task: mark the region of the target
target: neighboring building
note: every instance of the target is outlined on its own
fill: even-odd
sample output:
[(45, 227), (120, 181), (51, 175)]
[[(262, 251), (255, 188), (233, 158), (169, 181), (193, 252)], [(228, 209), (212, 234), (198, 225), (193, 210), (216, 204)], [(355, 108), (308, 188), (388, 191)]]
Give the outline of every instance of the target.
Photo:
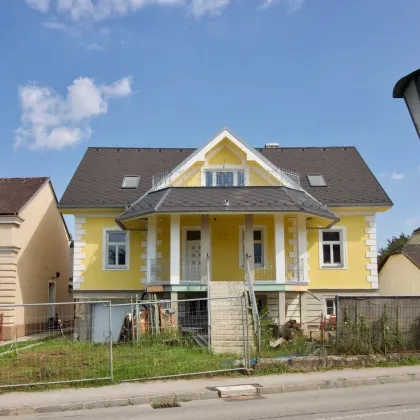
[(400, 251), (395, 252), (387, 256), (380, 266), (379, 277), (380, 293), (384, 295), (420, 295), (420, 228), (415, 230), (410, 238)]
[(61, 311), (58, 307), (42, 308), (27, 307), (1, 308), (1, 304), (26, 304), (56, 302), (69, 302), (72, 298), (69, 288), (69, 246), (70, 238), (63, 217), (57, 209), (57, 200), (49, 178), (0, 178), (0, 334), (4, 340), (29, 334), (48, 326), (48, 319)]
[(335, 311), (333, 299), (337, 293), (365, 295), (378, 293), (378, 279), (375, 216), (393, 206), (391, 201), (354, 147), (302, 147), (284, 148), (272, 143), (256, 150), (226, 129), (199, 149), (165, 148), (89, 148), (58, 205), (61, 211), (75, 216), (74, 298), (79, 299), (127, 299), (141, 296), (145, 289), (166, 298), (206, 297), (207, 281), (211, 280), (210, 295), (230, 294), (229, 285), (243, 281), (247, 272), (255, 281), (255, 288), (260, 306), (267, 305), (273, 318), (282, 324), (288, 319), (297, 319), (304, 323), (318, 325), (321, 312), (328, 314)]

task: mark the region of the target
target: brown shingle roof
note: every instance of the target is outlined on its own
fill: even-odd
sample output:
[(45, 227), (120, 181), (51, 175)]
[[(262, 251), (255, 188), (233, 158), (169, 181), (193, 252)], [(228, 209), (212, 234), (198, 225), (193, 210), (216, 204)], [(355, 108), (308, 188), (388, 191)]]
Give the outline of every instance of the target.
[[(89, 148), (67, 188), (60, 202), (60, 207), (84, 207), (123, 208), (135, 201), (151, 188), (153, 175), (174, 169), (196, 149), (118, 148)], [(294, 170), (300, 173), (302, 187), (318, 200), (329, 206), (369, 206), (373, 205), (388, 206), (393, 204), (358, 152), (354, 147), (311, 147), (302, 148), (256, 149), (276, 166), (285, 169)], [(125, 175), (141, 175), (139, 189), (121, 190), (121, 184)], [(327, 187), (310, 187), (305, 175), (319, 173), (323, 175), (327, 183)]]
[(22, 208), (48, 179), (49, 178), (43, 177), (41, 178), (0, 178), (0, 215), (17, 215)]
[(420, 245), (414, 245), (406, 244), (402, 249), (402, 253), (414, 264), (420, 269)]
[[(338, 218), (324, 206), (303, 192), (284, 187), (170, 187), (146, 195), (121, 215), (118, 220), (125, 220), (150, 214), (155, 212), (160, 213), (217, 212), (241, 211), (264, 212), (304, 212), (334, 220)], [(225, 205), (227, 199), (230, 206)]]

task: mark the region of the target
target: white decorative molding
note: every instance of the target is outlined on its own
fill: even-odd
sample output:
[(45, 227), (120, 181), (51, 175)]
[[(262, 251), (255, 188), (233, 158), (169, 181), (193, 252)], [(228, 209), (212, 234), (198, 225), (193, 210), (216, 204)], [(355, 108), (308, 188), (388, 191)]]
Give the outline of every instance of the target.
[(365, 216), (365, 221), (368, 222), (375, 222), (376, 220), (376, 218), (374, 214), (373, 215)]
[(377, 270), (377, 264), (375, 263), (369, 263), (371, 264), (367, 264), (366, 268), (369, 270)]
[(156, 259), (156, 248), (157, 234), (158, 232), (156, 216), (152, 214), (148, 219), (148, 225), (147, 248), (147, 278), (149, 282), (152, 280), (152, 268), (151, 261)]
[(288, 242), (289, 245), (297, 245), (297, 240), (295, 239), (289, 239)]
[(79, 235), (82, 236), (86, 234), (86, 230), (82, 229), (75, 229), (74, 233), (75, 235)]
[(171, 215), (170, 222), (170, 284), (179, 284), (181, 275), (181, 268), (180, 264), (181, 254), (181, 234), (180, 215)]
[(81, 288), (81, 284), (79, 283), (73, 283), (73, 290), (77, 290)]
[(276, 281), (278, 283), (285, 283), (286, 279), (286, 267), (285, 263), (286, 259), (285, 256), (284, 223), (284, 215), (274, 215), (275, 233), (275, 259)]
[(73, 277), (73, 283), (83, 283), (84, 281), (84, 277)]
[(143, 265), (142, 267), (141, 265), (141, 271), (143, 272), (147, 272), (147, 265)]
[(76, 216), (75, 219), (75, 225), (81, 225), (86, 223), (86, 217)]
[(14, 225), (17, 227), (19, 227), (24, 221), (25, 220), (21, 218), (18, 216), (14, 215), (12, 216), (0, 216), (0, 224), (9, 224)]
[(376, 258), (377, 256), (377, 252), (376, 252), (369, 251), (365, 253), (365, 256), (368, 258)]
[(141, 253), (141, 259), (143, 260), (147, 260), (147, 253)]
[(376, 234), (376, 228), (368, 227), (370, 228), (365, 228), (365, 233), (372, 234)]
[(372, 246), (370, 245), (376, 246), (376, 239), (366, 239), (365, 241), (365, 245), (370, 246)]
[(157, 246), (162, 246), (162, 240), (157, 240)]
[(373, 264), (377, 265), (377, 257), (373, 258), (370, 258), (370, 263)]
[(86, 243), (82, 241), (76, 241), (75, 239), (74, 244), (75, 251), (77, 248), (81, 253), (82, 247), (83, 249), (86, 245)]
[(162, 258), (162, 253), (161, 252), (157, 252), (156, 255), (156, 259), (158, 259)]
[(81, 272), (85, 271), (85, 265), (79, 264), (75, 264), (74, 267), (74, 271), (78, 271)]
[(297, 232), (297, 228), (295, 227), (288, 227), (288, 232), (291, 233), (295, 233)]
[(367, 281), (371, 283), (374, 282), (378, 282), (378, 276), (376, 275), (372, 275), (367, 277)]
[(75, 278), (82, 277), (84, 273), (83, 271), (74, 270), (73, 273), (73, 278)]

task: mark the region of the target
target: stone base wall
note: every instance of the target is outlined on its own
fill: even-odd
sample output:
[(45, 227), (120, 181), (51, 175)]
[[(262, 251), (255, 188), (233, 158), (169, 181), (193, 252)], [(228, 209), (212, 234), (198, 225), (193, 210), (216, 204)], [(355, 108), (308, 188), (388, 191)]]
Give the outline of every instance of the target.
[(386, 355), (377, 355), (339, 356), (316, 356), (300, 357), (277, 359), (271, 359), (265, 358), (258, 361), (254, 367), (255, 371), (261, 370), (280, 369), (286, 371), (295, 371), (304, 372), (320, 370), (335, 369), (350, 368), (371, 367), (376, 366), (382, 362), (395, 363), (412, 358), (420, 361), (420, 353), (394, 353)]

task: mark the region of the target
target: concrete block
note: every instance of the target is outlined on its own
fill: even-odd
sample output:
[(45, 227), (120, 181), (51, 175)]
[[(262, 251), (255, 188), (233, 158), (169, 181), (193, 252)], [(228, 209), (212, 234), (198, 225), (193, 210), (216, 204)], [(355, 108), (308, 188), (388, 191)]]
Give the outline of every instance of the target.
[(67, 403), (65, 404), (60, 404), (58, 405), (59, 411), (72, 411), (83, 410), (84, 408), (84, 404), (82, 403)]
[(49, 405), (47, 406), (35, 407), (34, 411), (36, 412), (34, 413), (52, 413), (60, 411), (58, 405)]
[(250, 385), (240, 385), (238, 386), (216, 387), (216, 388), (219, 392), (220, 397), (225, 398), (240, 396), (248, 396), (255, 395), (257, 394), (257, 390), (254, 386)]
[(176, 398), (175, 394), (171, 395), (167, 395), (155, 396), (149, 397), (150, 404), (172, 404), (176, 402)]
[(218, 391), (207, 391), (203, 392), (199, 392), (200, 400), (204, 400), (217, 399), (220, 397)]
[(35, 412), (34, 408), (30, 407), (21, 407), (19, 408), (13, 408), (9, 410), (9, 414), (10, 416), (21, 415), (30, 415), (35, 413)]
[(129, 404), (132, 405), (137, 405), (150, 404), (150, 398), (148, 397), (133, 397), (129, 399)]
[(284, 392), (283, 388), (284, 387), (280, 385), (278, 386), (271, 386), (261, 387), (257, 387), (257, 393), (260, 395), (265, 395), (282, 393)]
[(127, 398), (123, 398), (121, 399), (107, 400), (106, 405), (109, 408), (117, 407), (128, 406), (129, 404), (129, 399)]
[(296, 384), (284, 385), (283, 388), (284, 392), (296, 392), (307, 391), (316, 390), (320, 389), (320, 383), (314, 382), (316, 383), (308, 383)]
[(335, 385), (334, 381), (326, 381), (321, 383), (320, 384), (320, 389), (332, 389), (336, 386)]
[(90, 401), (92, 402), (88, 402), (84, 403), (84, 409), (94, 409), (105, 408), (106, 406), (106, 401)]
[(403, 375), (399, 375), (397, 376), (382, 376), (377, 378), (379, 383), (381, 384), (385, 384), (401, 382), (407, 382), (412, 380), (409, 376)]

